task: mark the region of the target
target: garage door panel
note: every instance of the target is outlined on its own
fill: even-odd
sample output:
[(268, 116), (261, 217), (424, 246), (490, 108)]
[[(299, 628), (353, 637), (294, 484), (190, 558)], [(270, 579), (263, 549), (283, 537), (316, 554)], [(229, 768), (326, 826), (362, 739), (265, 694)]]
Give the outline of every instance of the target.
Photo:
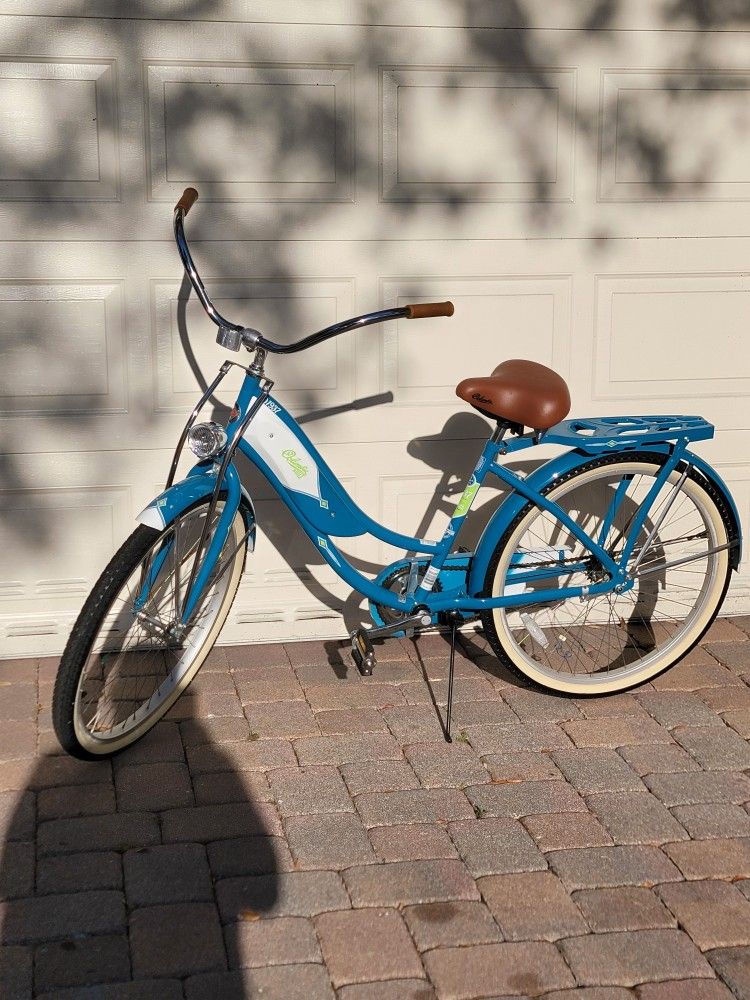
[[(0, 650), (27, 654), (58, 651), (85, 591), (164, 479), (174, 442), (198, 394), (229, 355), (215, 344), (215, 329), (186, 291), (170, 228), (172, 202), (189, 183), (202, 195), (187, 224), (198, 265), (221, 312), (281, 342), (361, 312), (413, 301), (455, 300), (454, 318), (392, 323), (355, 332), (303, 355), (267, 361), (275, 389), (364, 510), (403, 532), (440, 533), (490, 425), (454, 395), (460, 378), (488, 373), (505, 358), (527, 356), (568, 377), (576, 415), (697, 411), (717, 425), (717, 437), (697, 449), (724, 470), (745, 519), (750, 519), (750, 369), (746, 360), (748, 227), (750, 223), (747, 32), (714, 4), (710, 32), (686, 13), (641, 1), (600, 10), (595, 24), (579, 3), (455, 4), (440, 0), (308, 0), (270, 5), (223, 0), (187, 19), (170, 3), (157, 3), (134, 18), (106, 3), (83, 7), (42, 0), (30, 18), (6, 0), (0, 20), (5, 53), (0, 70), (0, 318), (3, 328), (0, 446), (7, 452), (2, 488), (11, 524), (12, 563), (0, 586)], [(258, 474), (248, 475), (260, 519), (259, 539), (222, 639), (231, 642), (341, 634), (340, 610), (357, 606)], [(368, 573), (397, 552), (371, 538), (346, 540)], [(750, 607), (750, 567), (746, 559), (732, 592), (735, 609)], [(233, 369), (218, 398), (230, 407), (241, 376)], [(469, 539), (497, 501), (481, 494)]]
[(5, 331), (0, 412), (28, 416), (41, 413), (67, 414), (84, 412), (90, 415), (125, 411), (127, 402), (127, 348), (123, 318), (123, 298), (121, 282), (100, 283), (93, 281), (63, 282), (33, 281), (17, 282), (0, 280), (0, 323)]
[(602, 149), (599, 186), (602, 201), (747, 201), (750, 195), (750, 73), (715, 72), (707, 69), (679, 72), (604, 71), (602, 77)]
[(0, 323), (3, 331), (0, 376), (1, 447), (8, 452), (83, 451), (131, 446), (144, 426), (144, 415), (150, 411), (150, 348), (148, 338), (148, 312), (123, 259), (122, 247), (105, 253), (104, 244), (30, 243), (21, 239), (0, 247)]
[(488, 69), (435, 68), (414, 66), (381, 68), (382, 122), (382, 197), (385, 202), (412, 201), (441, 202), (454, 198), (461, 202), (526, 202), (571, 200), (573, 184), (573, 141), (575, 106), (575, 72), (541, 69), (524, 80), (522, 75)]
[(565, 277), (536, 277), (458, 278), (454, 276), (431, 280), (385, 279), (381, 281), (382, 306), (448, 298), (453, 301), (459, 318), (412, 321), (399, 320), (387, 325), (382, 334), (382, 387), (394, 393), (396, 403), (434, 403), (455, 405), (451, 392), (462, 378), (481, 374), (507, 358), (509, 350), (519, 352), (530, 359), (559, 368), (567, 374), (570, 331), (570, 279)]
[(3, 201), (26, 200), (117, 201), (119, 193), (119, 141), (116, 105), (115, 60), (93, 62), (1, 59), (0, 64), (0, 134), (3, 138), (3, 156), (0, 171), (0, 197)]
[[(128, 487), (82, 489), (78, 488), (28, 490), (16, 493), (4, 493), (2, 499), (5, 527), (0, 534), (5, 570), (3, 577), (9, 571), (14, 581), (4, 580), (0, 587), (5, 595), (12, 588), (17, 591), (12, 595), (26, 601), (42, 598), (53, 601), (75, 598), (82, 602), (101, 567), (95, 548), (101, 546), (104, 551), (114, 552), (130, 509), (130, 491)], [(54, 548), (58, 565), (52, 573), (40, 574), (39, 551), (46, 547)], [(92, 537), (98, 540), (93, 552), (90, 542)], [(36, 558), (29, 559), (35, 552)]]
[(150, 198), (174, 203), (187, 183), (199, 186), (204, 201), (254, 202), (352, 201), (353, 169), (352, 67), (315, 67), (266, 62), (236, 66), (174, 63), (146, 66)]
[[(17, 490), (6, 488), (0, 489), (0, 546), (3, 556), (0, 578), (0, 650), (4, 656), (24, 656), (61, 652), (75, 617), (92, 585), (115, 550), (132, 527), (132, 490), (120, 479), (105, 485), (106, 479), (95, 472), (96, 463), (87, 456), (78, 462), (72, 455), (70, 463), (80, 474), (71, 476), (63, 469), (50, 469), (48, 463), (38, 463), (33, 470), (26, 459), (24, 472), (35, 485)], [(87, 469), (94, 474), (87, 477), (81, 474)]]
[(597, 297), (596, 374), (594, 398), (648, 400), (656, 398), (706, 400), (716, 395), (747, 394), (750, 389), (750, 359), (746, 343), (747, 318), (750, 313), (750, 282), (746, 274), (719, 275), (707, 274), (684, 274), (599, 276), (596, 281)]
[[(468, 476), (460, 479), (454, 476), (437, 478), (433, 475), (416, 474), (382, 477), (380, 485), (382, 518), (385, 523), (406, 534), (433, 539), (441, 537), (455, 508)], [(474, 546), (499, 503), (499, 490), (489, 487), (480, 491), (470, 516), (463, 528), (459, 543), (466, 548)], [(464, 443), (461, 447), (464, 454), (471, 454), (474, 460), (480, 455), (484, 441)], [(379, 557), (383, 564), (400, 556), (391, 547), (381, 543)]]
[[(152, 283), (155, 347), (155, 391), (158, 411), (174, 411), (183, 414), (192, 407), (203, 386), (212, 380), (221, 360), (227, 357), (243, 362), (247, 357), (245, 351), (237, 356), (217, 348), (215, 327), (193, 295), (182, 295), (180, 281)], [(308, 280), (301, 278), (287, 281), (210, 281), (210, 291), (217, 309), (230, 320), (260, 328), (269, 339), (282, 343), (297, 339), (300, 331), (292, 325), (293, 318), (303, 316), (308, 330), (320, 329), (351, 316), (353, 309), (353, 282), (333, 279)], [(331, 406), (353, 399), (354, 345), (350, 337), (321, 344), (312, 354), (298, 354), (283, 358), (275, 368), (281, 377), (275, 395), (288, 406), (305, 408)], [(228, 390), (222, 386), (221, 397), (229, 399)]]
[[(304, 584), (316, 579), (329, 586), (339, 581), (331, 569), (315, 551), (310, 541), (280, 499), (255, 499), (259, 528), (257, 545), (259, 549), (257, 558), (248, 559), (247, 578), (248, 585), (258, 589), (259, 594), (267, 588), (293, 585), (299, 582)], [(312, 574), (311, 566), (317, 566), (316, 576)], [(351, 481), (344, 486), (351, 487)]]

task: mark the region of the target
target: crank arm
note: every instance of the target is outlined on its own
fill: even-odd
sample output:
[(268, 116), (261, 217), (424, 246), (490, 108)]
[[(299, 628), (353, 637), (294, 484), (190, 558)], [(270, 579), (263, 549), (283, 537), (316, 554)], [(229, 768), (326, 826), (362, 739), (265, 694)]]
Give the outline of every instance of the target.
[(370, 640), (386, 638), (405, 629), (412, 628), (424, 628), (432, 624), (432, 615), (426, 610), (422, 610), (391, 624), (366, 630)]

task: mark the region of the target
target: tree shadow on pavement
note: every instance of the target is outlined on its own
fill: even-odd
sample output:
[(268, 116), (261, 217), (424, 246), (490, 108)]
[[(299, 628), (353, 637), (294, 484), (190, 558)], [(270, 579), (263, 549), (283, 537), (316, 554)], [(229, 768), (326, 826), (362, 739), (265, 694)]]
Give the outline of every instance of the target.
[(264, 767), (294, 761), (291, 745), (270, 739), (257, 739), (244, 715), (223, 650), (217, 650), (193, 685), (159, 724), (137, 744), (110, 759), (83, 763), (61, 753), (50, 727), (49, 705), (54, 661), (42, 661), (37, 695), (35, 661), (11, 661), (15, 684), (39, 701), (39, 754), (16, 758), (17, 749), (0, 737), (4, 848), (0, 873), (3, 907), (0, 955), (0, 994), (6, 1000), (20, 1000), (71, 987), (93, 987), (81, 996), (109, 996), (99, 984), (139, 981), (144, 998), (182, 997), (182, 981), (189, 979), (194, 995), (249, 997), (252, 973), (240, 967), (254, 961), (244, 933), (279, 903), (279, 874), (292, 868), (291, 859), (271, 797)]

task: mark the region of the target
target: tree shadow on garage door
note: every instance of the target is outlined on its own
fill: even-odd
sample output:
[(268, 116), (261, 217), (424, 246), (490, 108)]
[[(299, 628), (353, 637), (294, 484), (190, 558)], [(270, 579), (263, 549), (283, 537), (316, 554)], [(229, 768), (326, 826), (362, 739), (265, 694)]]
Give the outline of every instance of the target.
[[(367, 250), (374, 275), (383, 273), (382, 247), (406, 234), (416, 245), (460, 231), (470, 240), (475, 219), (493, 219), (492, 238), (559, 237), (577, 189), (557, 164), (543, 130), (556, 121), (592, 166), (591, 204), (575, 236), (590, 239), (593, 259), (607, 262), (608, 238), (618, 235), (604, 208), (646, 202), (708, 201), (737, 198), (731, 151), (746, 134), (747, 118), (713, 114), (743, 97), (747, 77), (732, 69), (730, 29), (745, 29), (750, 21), (745, 2), (674, 0), (652, 10), (657, 72), (646, 77), (654, 97), (642, 102), (628, 83), (638, 32), (616, 31), (629, 5), (609, 0), (573, 10), (559, 31), (537, 31), (537, 4), (445, 4), (437, 26), (373, 26), (381, 7), (360, 5), (356, 26), (276, 26), (230, 22), (215, 28), (216, 5), (205, 0), (180, 5), (179, 20), (154, 21), (154, 5), (131, 0), (109, 6), (107, 19), (76, 5), (57, 4), (57, 17), (2, 17), (1, 106), (8, 111), (0, 130), (0, 206), (6, 242), (0, 284), (1, 351), (0, 496), (8, 599), (45, 613), (54, 600), (73, 611), (70, 594), (82, 581), (60, 580), (44, 560), (74, 530), (74, 576), (83, 553), (97, 549), (86, 530), (86, 498), (102, 489), (101, 508), (117, 507), (108, 489), (131, 489), (114, 449), (128, 449), (133, 440), (167, 452), (197, 392), (181, 357), (172, 318), (181, 276), (170, 232), (171, 206), (183, 185), (199, 186), (202, 210), (190, 216), (191, 232), (209, 286), (225, 281), (217, 299), (245, 296), (250, 323), (254, 306), (274, 312), (268, 334), (276, 339), (310, 328), (311, 302), (300, 291), (300, 276), (332, 274), (331, 234), (352, 234)], [(593, 104), (583, 102), (566, 67), (624, 67), (622, 75), (607, 72)], [(71, 783), (47, 756), (39, 758), (28, 788), (60, 792), (61, 809)], [(295, 410), (320, 409), (322, 389), (300, 369), (289, 383), (296, 391)], [(38, 910), (11, 903), (5, 919), (10, 929), (23, 913), (35, 935)], [(458, 147), (476, 153), (476, 169), (454, 174)], [(215, 370), (219, 350), (195, 347), (201, 371)], [(8, 847), (3, 872), (23, 870), (23, 849)], [(25, 830), (29, 814), (12, 800), (10, 827)], [(380, 155), (385, 125), (403, 156)], [(469, 122), (472, 142), (459, 141), (447, 122)], [(135, 510), (135, 497), (114, 528), (124, 533)], [(379, 96), (371, 108), (360, 102), (367, 82)], [(54, 878), (84, 879), (81, 873), (62, 864)], [(425, 66), (421, 30), (436, 39)], [(26, 963), (24, 945), (12, 945), (8, 957)], [(195, 330), (195, 345), (211, 343), (205, 326)], [(48, 969), (66, 951), (61, 944), (46, 961)], [(438, 277), (423, 265), (416, 283)], [(81, 504), (79, 520), (59, 513)], [(312, 241), (314, 253), (303, 266), (303, 248)], [(558, 272), (566, 269), (563, 239)], [(146, 847), (137, 835), (126, 848)], [(97, 566), (111, 553), (97, 550)], [(351, 222), (362, 205), (360, 227)]]
[[(723, 102), (731, 112), (746, 87), (745, 75), (717, 69), (728, 32), (750, 22), (746, 4), (675, 0), (652, 11), (648, 27), (662, 32), (659, 63), (667, 68), (649, 77), (646, 103), (625, 78), (604, 77), (595, 102), (584, 99), (566, 66), (627, 65), (638, 51), (633, 32), (613, 30), (628, 22), (624, 0), (606, 0), (571, 12), (560, 30), (539, 31), (535, 4), (464, 5), (457, 24), (455, 4), (433, 11), (435, 25), (376, 25), (380, 6), (363, 4), (355, 24), (275, 27), (258, 23), (215, 28), (216, 5), (200, 0), (180, 6), (180, 20), (155, 21), (153, 6), (140, 0), (106, 7), (109, 17), (77, 19), (78, 5), (57, 6), (58, 18), (4, 18), (5, 52), (2, 86), (9, 125), (0, 135), (0, 204), (14, 242), (7, 247), (8, 270), (0, 285), (0, 313), (4, 316), (1, 406), (11, 418), (0, 425), (0, 507), (13, 539), (29, 554), (59, 546), (58, 520), (43, 501), (46, 463), (24, 459), (27, 450), (48, 451), (51, 438), (67, 452), (84, 453), (85, 487), (118, 481), (112, 450), (151, 433), (155, 446), (167, 447), (195, 395), (168, 316), (178, 293), (143, 282), (143, 277), (181, 274), (169, 241), (174, 195), (189, 183), (201, 189), (201, 209), (191, 216), (192, 235), (209, 284), (226, 283), (216, 296), (242, 300), (248, 315), (271, 316), (269, 334), (281, 340), (311, 326), (313, 303), (300, 284), (300, 246), (317, 240), (316, 271), (332, 274), (327, 246), (335, 234), (366, 242), (377, 274), (381, 240), (399, 239), (401, 226), (418, 241), (437, 232), (443, 240), (463, 220), (470, 240), (475, 219), (495, 215), (494, 236), (544, 237), (560, 234), (576, 194), (569, 172), (574, 156), (598, 174), (596, 202), (707, 200), (731, 194), (732, 152), (747, 126), (746, 116), (720, 117), (725, 129), (687, 127), (715, 120)], [(575, 236), (601, 238), (592, 250), (604, 260), (612, 224), (601, 207), (583, 214)], [(286, 383), (301, 410), (320, 408), (322, 391), (301, 365)], [(194, 332), (202, 367), (220, 356), (204, 326)], [(427, 68), (416, 57), (420, 30), (443, 46)], [(37, 432), (31, 442), (16, 435), (21, 420)], [(360, 95), (376, 85), (379, 96), (371, 108)], [(157, 257), (144, 251), (159, 240)], [(308, 54), (300, 61), (297, 39)]]

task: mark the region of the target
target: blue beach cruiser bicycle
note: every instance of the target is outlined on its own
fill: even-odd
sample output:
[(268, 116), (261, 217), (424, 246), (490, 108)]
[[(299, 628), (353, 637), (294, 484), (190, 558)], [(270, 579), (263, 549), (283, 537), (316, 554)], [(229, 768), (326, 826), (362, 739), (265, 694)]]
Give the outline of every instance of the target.
[[(448, 629), (451, 640), (446, 736), (449, 740), (456, 629), (477, 617), (500, 663), (547, 689), (581, 697), (618, 692), (651, 679), (674, 664), (698, 642), (715, 617), (740, 558), (740, 523), (732, 496), (713, 468), (688, 449), (691, 442), (712, 438), (715, 428), (698, 416), (610, 417), (569, 421), (570, 393), (562, 378), (542, 365), (522, 360), (504, 361), (491, 375), (461, 381), (456, 394), (496, 423), (440, 541), (409, 537), (383, 527), (358, 508), (298, 424), (271, 394), (273, 383), (265, 374), (266, 357), (308, 350), (328, 339), (382, 321), (453, 315), (451, 302), (408, 305), (370, 313), (339, 323), (285, 346), (270, 341), (254, 330), (227, 321), (214, 307), (193, 263), (184, 232), (184, 218), (199, 195), (189, 187), (174, 209), (174, 232), (182, 262), (202, 305), (219, 330), (217, 342), (230, 351), (248, 350), (253, 355), (226, 426), (195, 419), (235, 362), (226, 361), (190, 416), (178, 442), (165, 490), (140, 513), (138, 526), (110, 562), (85, 603), (62, 656), (54, 692), (53, 715), (57, 736), (67, 752), (86, 759), (111, 754), (135, 742), (163, 716), (196, 674), (214, 644), (231, 607), (257, 529), (253, 502), (241, 483), (234, 459), (238, 449), (267, 477), (329, 567), (368, 600), (373, 626), (352, 632), (352, 654), (361, 673), (370, 675), (376, 663), (373, 641), (436, 627)], [(347, 560), (335, 541), (365, 534), (405, 549), (406, 555), (369, 580)], [(507, 491), (472, 553), (459, 549), (457, 538), (477, 492), (491, 474)], [(568, 448), (524, 478), (498, 461), (543, 442)], [(199, 459), (185, 478), (175, 483), (177, 464), (186, 443)]]

